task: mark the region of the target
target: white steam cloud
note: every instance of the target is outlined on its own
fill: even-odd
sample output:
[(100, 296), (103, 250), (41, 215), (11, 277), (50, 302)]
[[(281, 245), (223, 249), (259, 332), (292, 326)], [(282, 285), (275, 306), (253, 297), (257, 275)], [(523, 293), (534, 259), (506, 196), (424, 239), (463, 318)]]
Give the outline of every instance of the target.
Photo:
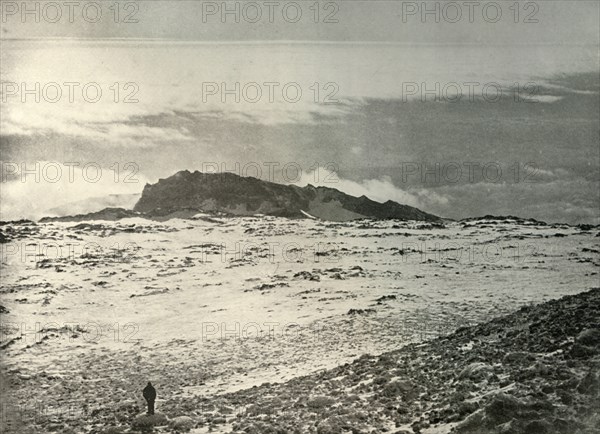
[(305, 186), (309, 184), (316, 186), (328, 187), (337, 189), (347, 194), (358, 197), (364, 196), (381, 203), (391, 200), (401, 204), (416, 207), (425, 210), (434, 206), (444, 205), (448, 203), (448, 198), (427, 189), (412, 189), (408, 191), (400, 188), (394, 184), (389, 176), (384, 176), (379, 179), (367, 179), (359, 182), (341, 178), (333, 171), (324, 167), (320, 167), (312, 171), (302, 172), (299, 181), (293, 183), (301, 186)]
[[(97, 211), (108, 206), (132, 206), (147, 180), (144, 176), (137, 172), (137, 167), (132, 163), (110, 168), (101, 166), (95, 163), (88, 163), (84, 166), (64, 162), (39, 161), (18, 163), (1, 162), (2, 199), (0, 207), (0, 220), (11, 220), (24, 218), (37, 219), (47, 215), (62, 215), (61, 207), (72, 210), (71, 214)], [(125, 196), (109, 196), (111, 195), (127, 195)]]

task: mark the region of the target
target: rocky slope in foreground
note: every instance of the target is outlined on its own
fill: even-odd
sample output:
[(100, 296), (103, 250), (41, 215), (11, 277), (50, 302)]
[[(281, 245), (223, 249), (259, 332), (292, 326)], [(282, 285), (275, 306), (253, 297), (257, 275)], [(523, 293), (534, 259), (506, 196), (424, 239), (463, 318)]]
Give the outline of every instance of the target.
[[(513, 314), (495, 319), (486, 324), (460, 329), (451, 335), (420, 344), (414, 344), (380, 356), (367, 356), (329, 371), (298, 378), (283, 384), (267, 384), (223, 396), (175, 400), (164, 404), (161, 411), (172, 416), (192, 415), (196, 425), (215, 429), (226, 421), (231, 422), (232, 431), (238, 433), (390, 433), (525, 434), (547, 433), (582, 434), (600, 433), (600, 287), (588, 292), (521, 309)], [(214, 415), (196, 415), (197, 408), (214, 408)]]
[(364, 218), (413, 220), (423, 221), (442, 221), (439, 217), (424, 212), (416, 208), (390, 201), (382, 203), (371, 200), (364, 196), (358, 198), (344, 193), (336, 189), (324, 187), (286, 185), (269, 182), (251, 177), (242, 177), (229, 173), (207, 174), (199, 172), (181, 171), (152, 185), (146, 185), (140, 199), (134, 207), (135, 211), (157, 216), (190, 210), (223, 212), (235, 215), (250, 215), (261, 214), (286, 217), (305, 218), (306, 214), (327, 220), (343, 221)]

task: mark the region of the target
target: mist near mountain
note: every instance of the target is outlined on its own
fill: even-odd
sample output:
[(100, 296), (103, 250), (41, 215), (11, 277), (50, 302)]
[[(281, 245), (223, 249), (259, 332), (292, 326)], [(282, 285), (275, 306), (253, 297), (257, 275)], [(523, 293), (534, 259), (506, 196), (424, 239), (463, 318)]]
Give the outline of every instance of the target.
[(44, 216), (51, 217), (57, 217), (78, 214), (86, 214), (96, 212), (108, 208), (117, 208), (132, 209), (142, 195), (136, 193), (134, 194), (113, 194), (106, 196), (95, 197), (65, 204), (60, 206), (49, 209), (44, 212)]

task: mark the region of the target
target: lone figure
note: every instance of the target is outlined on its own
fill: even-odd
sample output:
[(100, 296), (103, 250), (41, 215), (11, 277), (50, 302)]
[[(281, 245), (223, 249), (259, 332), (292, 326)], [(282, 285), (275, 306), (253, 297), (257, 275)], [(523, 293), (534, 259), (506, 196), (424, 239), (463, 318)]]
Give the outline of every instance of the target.
[(147, 385), (143, 390), (143, 395), (148, 405), (148, 414), (150, 415), (154, 415), (154, 405), (157, 394), (155, 389), (149, 381)]

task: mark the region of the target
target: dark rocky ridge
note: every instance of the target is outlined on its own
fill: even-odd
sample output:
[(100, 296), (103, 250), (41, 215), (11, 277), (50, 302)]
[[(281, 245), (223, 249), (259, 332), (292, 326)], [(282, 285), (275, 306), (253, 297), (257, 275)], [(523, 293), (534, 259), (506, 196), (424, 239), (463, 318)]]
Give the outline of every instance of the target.
[(155, 184), (145, 186), (141, 198), (134, 207), (135, 211), (154, 216), (166, 215), (184, 210), (215, 211), (236, 215), (251, 215), (260, 214), (296, 218), (306, 217), (303, 211), (313, 216), (327, 220), (337, 220), (342, 221), (363, 218), (412, 220), (427, 221), (442, 221), (439, 217), (422, 211), (416, 208), (390, 201), (380, 203), (363, 196), (357, 198), (333, 188), (308, 186), (302, 187), (273, 183), (250, 177), (242, 177), (229, 173), (209, 174), (198, 172), (181, 171), (168, 178), (161, 179)]
[(466, 222), (471, 222), (475, 221), (488, 220), (498, 222), (508, 223), (513, 222), (520, 224), (540, 225), (545, 226), (549, 223), (531, 218), (524, 218), (510, 215), (506, 216), (488, 215), (478, 217), (471, 217), (465, 218), (460, 220), (461, 223)]
[(94, 220), (116, 221), (124, 218), (135, 217), (144, 217), (139, 213), (121, 208), (106, 208), (100, 211), (84, 214), (80, 214), (72, 216), (52, 217), (43, 217), (40, 221), (41, 223), (57, 221), (70, 222), (80, 222)]

